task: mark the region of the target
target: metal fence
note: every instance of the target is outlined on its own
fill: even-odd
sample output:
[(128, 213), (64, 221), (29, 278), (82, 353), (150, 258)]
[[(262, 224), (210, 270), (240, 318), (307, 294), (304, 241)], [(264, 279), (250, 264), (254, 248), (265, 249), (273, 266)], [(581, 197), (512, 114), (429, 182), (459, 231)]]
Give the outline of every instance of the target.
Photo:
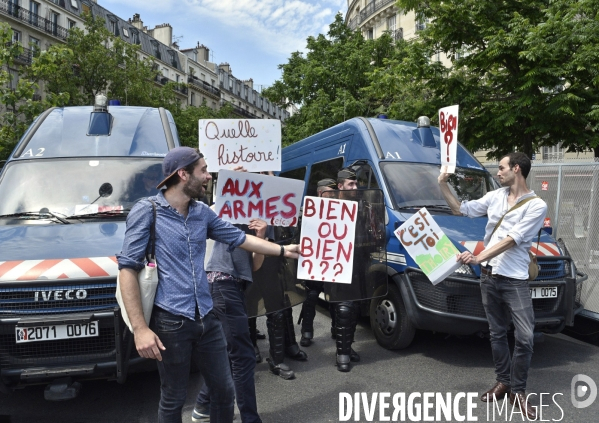
[[(554, 238), (562, 238), (570, 255), (574, 259), (577, 269), (589, 275), (588, 281), (584, 283), (581, 295), (581, 299), (585, 309), (599, 314), (599, 245), (599, 162), (593, 163), (569, 163), (533, 164), (531, 171), (527, 179), (529, 187), (548, 204), (548, 216), (551, 220)], [(497, 172), (497, 164), (485, 166), (494, 176)]]

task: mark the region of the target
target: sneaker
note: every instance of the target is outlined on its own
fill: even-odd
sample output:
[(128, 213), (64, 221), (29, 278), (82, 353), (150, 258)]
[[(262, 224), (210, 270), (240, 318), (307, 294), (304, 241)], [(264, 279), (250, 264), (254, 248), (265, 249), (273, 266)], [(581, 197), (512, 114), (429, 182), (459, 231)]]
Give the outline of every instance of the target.
[(193, 411), (192, 414), (192, 421), (195, 422), (209, 422), (210, 420), (210, 415), (209, 411), (206, 407), (202, 407), (200, 408), (196, 406)]
[[(195, 422), (209, 422), (210, 420), (210, 415), (208, 409), (205, 407), (198, 408), (196, 405), (192, 413), (192, 421)], [(234, 414), (233, 418), (234, 422), (237, 418), (237, 416), (238, 415)]]

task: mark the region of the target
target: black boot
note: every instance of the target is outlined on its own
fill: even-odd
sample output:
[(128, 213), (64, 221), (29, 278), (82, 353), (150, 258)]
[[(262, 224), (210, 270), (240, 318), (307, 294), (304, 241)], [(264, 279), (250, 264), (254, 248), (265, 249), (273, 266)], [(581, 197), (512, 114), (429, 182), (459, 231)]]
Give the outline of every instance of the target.
[(267, 327), (270, 346), (269, 353), (267, 360), (271, 372), (276, 375), (281, 377), (286, 380), (295, 378), (295, 374), (288, 366), (284, 364), (285, 352), (285, 317), (281, 311), (267, 315)]
[(307, 355), (304, 351), (300, 349), (296, 341), (295, 337), (294, 322), (293, 323), (292, 308), (288, 308), (282, 311), (284, 317), (285, 327), (285, 352), (286, 356), (292, 359), (300, 361), (307, 361)]
[(316, 312), (316, 305), (320, 291), (316, 289), (312, 289), (311, 285), (307, 284), (307, 297), (302, 306), (302, 310), (300, 316), (302, 322), (300, 346), (306, 347), (311, 345), (314, 331), (313, 324)]
[(351, 326), (352, 312), (351, 303), (344, 302), (337, 304), (335, 313), (336, 321), (336, 326), (335, 330), (336, 334), (336, 348), (337, 352), (336, 359), (338, 370), (342, 372), (349, 372), (351, 368), (350, 364), (351, 358), (352, 324)]

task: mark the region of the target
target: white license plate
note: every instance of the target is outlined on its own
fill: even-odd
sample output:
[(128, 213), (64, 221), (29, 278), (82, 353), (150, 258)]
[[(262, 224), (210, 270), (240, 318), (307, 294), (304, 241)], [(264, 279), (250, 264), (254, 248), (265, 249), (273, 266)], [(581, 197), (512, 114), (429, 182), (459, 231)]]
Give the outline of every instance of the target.
[(20, 343), (44, 341), (63, 339), (94, 337), (99, 336), (99, 328), (98, 321), (93, 321), (88, 323), (84, 323), (56, 325), (43, 326), (25, 327), (16, 327), (15, 330), (16, 343)]
[(547, 298), (556, 298), (557, 296), (557, 287), (529, 287), (531, 296), (532, 299)]

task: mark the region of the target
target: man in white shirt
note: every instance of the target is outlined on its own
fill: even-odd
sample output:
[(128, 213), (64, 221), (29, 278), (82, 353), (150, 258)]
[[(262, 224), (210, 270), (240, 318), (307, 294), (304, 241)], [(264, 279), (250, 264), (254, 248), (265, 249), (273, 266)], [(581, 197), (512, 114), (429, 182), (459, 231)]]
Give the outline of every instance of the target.
[[(528, 282), (529, 253), (533, 239), (541, 228), (547, 211), (547, 204), (538, 197), (507, 213), (513, 206), (536, 195), (527, 187), (526, 180), (531, 167), (530, 159), (524, 153), (510, 153), (501, 159), (497, 174), (502, 188), (489, 192), (479, 200), (459, 202), (451, 191), (447, 181), (450, 175), (443, 173), (438, 178), (441, 191), (454, 214), (472, 217), (488, 216), (484, 241), (486, 247), (477, 257), (467, 251), (459, 254), (456, 259), (464, 264), (481, 265), (481, 291), (483, 303), (489, 324), (491, 343), (496, 375), (496, 384), (481, 396), (481, 400), (486, 402), (502, 398), (509, 394), (511, 403), (516, 402), (523, 413), (531, 420), (537, 419), (535, 408), (528, 404), (525, 392), (527, 377), (533, 350), (535, 318)], [(511, 358), (507, 338), (510, 316), (515, 328), (515, 348)], [(503, 216), (502, 224), (494, 231), (495, 227)], [(504, 309), (507, 304), (510, 315)]]

